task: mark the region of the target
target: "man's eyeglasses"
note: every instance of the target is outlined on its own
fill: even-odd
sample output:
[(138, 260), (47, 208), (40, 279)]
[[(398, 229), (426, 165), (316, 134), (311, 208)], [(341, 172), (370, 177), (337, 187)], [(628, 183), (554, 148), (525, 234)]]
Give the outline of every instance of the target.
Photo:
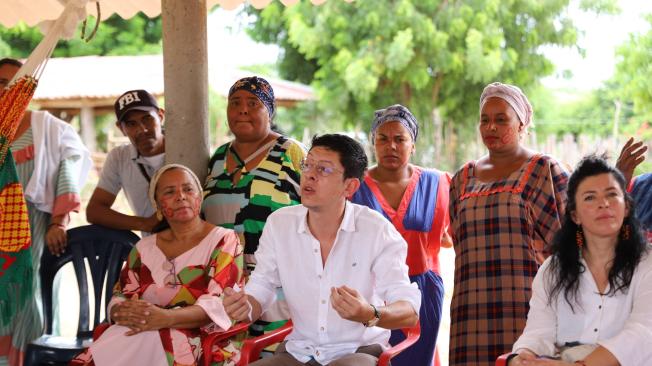
[(166, 287), (174, 288), (178, 285), (180, 285), (183, 283), (178, 282), (177, 277), (174, 261), (174, 259), (170, 260), (167, 260), (163, 263), (162, 268), (164, 271), (168, 271), (170, 273), (164, 278), (164, 283)]
[(305, 173), (309, 172), (314, 169), (319, 176), (326, 177), (336, 172), (343, 172), (340, 170), (335, 168), (310, 161), (303, 159), (300, 164), (301, 172)]
[(153, 115), (147, 114), (140, 119), (140, 121), (132, 119), (126, 120), (121, 121), (122, 126), (127, 129), (135, 129), (141, 126), (149, 127), (153, 126), (156, 120), (156, 119)]

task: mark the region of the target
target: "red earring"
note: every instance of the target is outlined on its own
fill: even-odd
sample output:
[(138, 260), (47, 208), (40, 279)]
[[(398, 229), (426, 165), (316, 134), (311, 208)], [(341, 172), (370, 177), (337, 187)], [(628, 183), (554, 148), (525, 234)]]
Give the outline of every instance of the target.
[(584, 244), (584, 242), (583, 233), (581, 229), (578, 229), (576, 232), (576, 241), (578, 248), (579, 249), (581, 250)]
[(625, 240), (629, 240), (630, 238), (630, 226), (629, 224), (625, 224), (621, 229), (622, 239)]

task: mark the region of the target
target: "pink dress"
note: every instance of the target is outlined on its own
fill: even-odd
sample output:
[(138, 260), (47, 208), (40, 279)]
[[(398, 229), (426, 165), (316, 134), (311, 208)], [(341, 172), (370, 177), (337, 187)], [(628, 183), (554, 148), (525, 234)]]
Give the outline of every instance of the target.
[[(203, 357), (201, 341), (208, 333), (227, 330), (233, 325), (222, 305), (222, 292), (225, 287), (243, 286), (242, 265), (242, 249), (237, 236), (232, 230), (216, 227), (196, 246), (170, 261), (156, 245), (156, 234), (140, 240), (130, 254), (126, 265), (122, 272), (108, 308), (136, 294), (140, 298), (166, 309), (170, 309), (193, 305), (200, 306), (212, 320), (210, 324), (199, 329), (182, 329), (166, 328), (155, 331), (147, 331), (131, 336), (124, 336), (130, 329), (119, 325), (111, 325), (90, 348), (73, 360), (72, 365), (197, 365)], [(220, 345), (212, 353), (217, 365), (234, 365), (239, 358), (238, 350), (228, 342)], [(174, 286), (166, 285), (166, 278), (174, 271)]]

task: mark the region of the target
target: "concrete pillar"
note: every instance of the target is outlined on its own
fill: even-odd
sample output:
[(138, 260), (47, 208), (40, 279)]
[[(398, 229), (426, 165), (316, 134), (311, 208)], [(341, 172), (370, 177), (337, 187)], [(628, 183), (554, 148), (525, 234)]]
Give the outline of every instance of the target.
[(88, 105), (82, 105), (80, 112), (80, 119), (81, 137), (84, 144), (85, 144), (89, 151), (94, 152), (96, 151), (96, 140), (95, 119), (94, 110), (92, 106)]
[(209, 156), (208, 129), (208, 93), (207, 36), (207, 11), (206, 0), (161, 0), (163, 36), (164, 77), (166, 120), (166, 163), (179, 163), (190, 167), (203, 182), (206, 175)]

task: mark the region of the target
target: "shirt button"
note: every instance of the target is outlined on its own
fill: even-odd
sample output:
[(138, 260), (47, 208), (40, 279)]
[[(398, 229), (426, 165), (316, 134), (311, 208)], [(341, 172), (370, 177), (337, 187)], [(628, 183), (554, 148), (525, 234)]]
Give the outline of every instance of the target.
[(596, 328), (595, 327), (594, 332), (597, 332), (599, 330)]
[(601, 309), (602, 307), (602, 305), (598, 305), (600, 306), (597, 308)]
[(318, 275), (318, 279), (321, 279), (323, 277), (320, 275)]
[(323, 304), (326, 304), (326, 301), (325, 300), (321, 300), (322, 305)]
[(317, 253), (319, 251), (316, 249), (314, 249), (314, 253)]
[(323, 331), (326, 329), (324, 327), (320, 327), (320, 330)]

